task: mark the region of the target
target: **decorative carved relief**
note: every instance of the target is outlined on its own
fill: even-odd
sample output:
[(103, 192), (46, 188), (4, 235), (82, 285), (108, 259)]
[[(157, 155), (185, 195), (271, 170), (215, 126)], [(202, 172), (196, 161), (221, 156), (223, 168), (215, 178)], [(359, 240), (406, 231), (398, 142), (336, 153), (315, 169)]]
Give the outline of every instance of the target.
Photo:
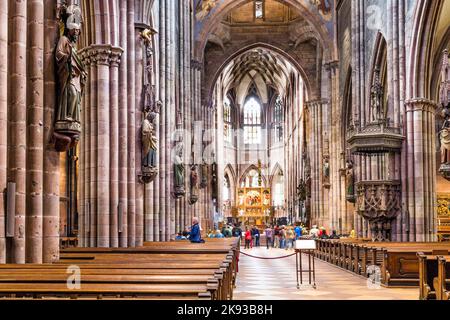
[(370, 103), (371, 117), (370, 121), (365, 127), (361, 128), (358, 125), (351, 127), (347, 133), (347, 139), (350, 150), (353, 154), (367, 155), (393, 152), (397, 153), (401, 152), (402, 145), (404, 138), (401, 133), (401, 129), (399, 128), (390, 126), (389, 119), (386, 118), (385, 109), (383, 105), (383, 87), (380, 81), (379, 70), (376, 68), (374, 76), (374, 82), (371, 91), (371, 99)]
[(399, 215), (401, 208), (401, 183), (398, 181), (362, 181), (356, 184), (357, 194), (357, 213), (369, 221), (372, 234), (373, 241), (383, 241), (390, 240), (391, 236), (391, 222)]

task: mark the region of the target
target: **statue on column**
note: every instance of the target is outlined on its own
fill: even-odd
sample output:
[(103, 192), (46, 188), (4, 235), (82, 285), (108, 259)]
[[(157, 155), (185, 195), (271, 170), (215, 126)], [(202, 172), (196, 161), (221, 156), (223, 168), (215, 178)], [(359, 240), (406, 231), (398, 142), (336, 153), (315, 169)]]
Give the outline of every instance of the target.
[(351, 203), (355, 203), (356, 199), (355, 194), (355, 181), (353, 163), (350, 159), (346, 164), (346, 191), (347, 189), (346, 197), (347, 201)]
[(297, 189), (297, 196), (299, 201), (306, 201), (307, 198), (306, 185), (305, 181), (302, 179), (301, 178), (298, 186)]
[(142, 125), (142, 157), (143, 155), (142, 164), (142, 172), (141, 181), (144, 183), (149, 183), (153, 181), (156, 176), (158, 172), (157, 163), (157, 150), (158, 152), (157, 142), (158, 142), (156, 134), (156, 119), (157, 113), (153, 111), (144, 113), (144, 119)]
[(217, 165), (215, 161), (212, 165), (212, 182), (211, 180), (212, 186), (212, 197), (213, 199), (217, 199), (218, 194), (217, 193), (218, 187), (217, 182), (218, 184), (217, 175)]
[(323, 172), (323, 182), (325, 187), (329, 186), (330, 182), (330, 170), (329, 157), (327, 156), (324, 157)]
[(444, 120), (439, 134), (441, 149), (441, 166), (439, 170), (443, 177), (450, 181), (450, 100), (450, 78), (449, 55), (448, 50), (444, 50), (443, 55), (443, 59), (441, 69), (440, 101), (443, 107), (441, 114)]
[(77, 51), (76, 46), (80, 35), (82, 18), (81, 9), (76, 5), (67, 6), (61, 7), (61, 19), (64, 24), (63, 34), (60, 38), (55, 51), (56, 64), (57, 68), (58, 96), (58, 104), (55, 119), (54, 133), (55, 147), (57, 151), (61, 152), (66, 151), (72, 148), (78, 143), (81, 130), (80, 116), (81, 110), (81, 103), (87, 78), (87, 74), (86, 69)]
[(374, 72), (374, 79), (373, 84), (371, 90), (371, 100), (370, 104), (371, 110), (371, 122), (376, 123), (384, 120), (383, 99), (383, 89), (380, 78), (380, 69), (377, 67)]
[(450, 103), (442, 109), (442, 117), (445, 118), (441, 129), (439, 135), (441, 147), (441, 166), (439, 171), (446, 179), (450, 180)]
[(183, 145), (182, 143), (178, 143), (175, 148), (174, 168), (175, 182), (175, 195), (178, 199), (179, 198), (185, 195), (185, 189), (184, 185), (185, 181), (185, 173), (183, 157)]
[(193, 164), (195, 165), (191, 165), (190, 180), (190, 196), (189, 203), (192, 204), (196, 203), (198, 200), (198, 182), (197, 165)]
[(203, 159), (201, 167), (201, 179), (200, 188), (205, 188), (207, 187), (208, 177), (208, 166), (206, 163), (205, 159)]
[(307, 198), (311, 198), (312, 183), (311, 176), (311, 171), (310, 160), (305, 150), (303, 154), (303, 158), (305, 165), (304, 171), (305, 173), (305, 178), (306, 196)]

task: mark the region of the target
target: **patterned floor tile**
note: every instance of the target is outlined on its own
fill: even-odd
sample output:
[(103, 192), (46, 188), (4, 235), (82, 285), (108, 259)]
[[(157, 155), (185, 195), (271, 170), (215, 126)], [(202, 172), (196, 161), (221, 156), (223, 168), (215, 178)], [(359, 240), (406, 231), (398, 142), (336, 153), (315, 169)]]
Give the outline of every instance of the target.
[[(315, 299), (323, 300), (418, 300), (418, 289), (414, 288), (402, 289), (394, 289), (382, 288), (375, 290), (368, 287), (366, 279), (322, 261), (316, 260), (316, 279), (317, 289), (308, 286), (308, 274), (304, 274), (303, 280), (304, 285), (297, 289), (295, 257), (275, 260), (262, 260), (249, 257), (241, 254), (239, 264), (239, 271), (234, 296), (234, 300), (311, 300)], [(282, 249), (252, 248), (254, 249), (242, 251), (252, 255), (262, 257), (280, 257), (293, 253)], [(304, 268), (308, 267), (306, 258), (303, 258)]]

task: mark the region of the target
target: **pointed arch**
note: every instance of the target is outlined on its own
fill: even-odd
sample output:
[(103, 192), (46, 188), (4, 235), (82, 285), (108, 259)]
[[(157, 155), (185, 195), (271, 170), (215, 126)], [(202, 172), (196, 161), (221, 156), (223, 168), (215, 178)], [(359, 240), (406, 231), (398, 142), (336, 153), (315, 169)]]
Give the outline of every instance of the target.
[(431, 95), (431, 83), (433, 67), (433, 48), (440, 16), (445, 0), (424, 0), (417, 3), (414, 16), (412, 37), (413, 41), (411, 45), (410, 56), (410, 65), (407, 97), (411, 99), (417, 98), (434, 99)]
[[(388, 50), (388, 45), (386, 39), (383, 34), (379, 31), (376, 37), (373, 53), (372, 60), (370, 66), (368, 83), (370, 84), (366, 89), (366, 96), (369, 97), (374, 81), (375, 75), (377, 68), (380, 73), (380, 79), (384, 89), (385, 95), (384, 93), (385, 113), (386, 115), (393, 117), (393, 110), (388, 109), (393, 103), (389, 103), (390, 97), (389, 99), (388, 76), (388, 60), (387, 54)], [(366, 99), (365, 112), (366, 116), (370, 117), (370, 99)]]
[(275, 176), (281, 173), (284, 177), (284, 171), (281, 165), (277, 162), (272, 170), (272, 171), (269, 178), (269, 185), (272, 186), (274, 179)]
[[(258, 171), (258, 167), (256, 165), (252, 164), (244, 171), (239, 180), (239, 186), (243, 183), (241, 182), (245, 182), (245, 179), (248, 175), (251, 170), (255, 170)], [(261, 187), (267, 187), (267, 179), (261, 171), (262, 184)]]
[[(336, 56), (336, 51), (333, 44), (332, 35), (328, 29), (326, 24), (312, 4), (307, 0), (279, 0), (279, 2), (289, 5), (296, 9), (299, 15), (306, 20), (317, 35), (323, 48), (326, 60), (333, 60)], [(197, 61), (203, 61), (204, 51), (209, 35), (217, 24), (217, 21), (221, 21), (226, 15), (230, 11), (248, 2), (250, 0), (226, 0), (219, 4), (218, 4), (202, 22), (197, 22), (196, 38), (195, 41), (194, 55)]]

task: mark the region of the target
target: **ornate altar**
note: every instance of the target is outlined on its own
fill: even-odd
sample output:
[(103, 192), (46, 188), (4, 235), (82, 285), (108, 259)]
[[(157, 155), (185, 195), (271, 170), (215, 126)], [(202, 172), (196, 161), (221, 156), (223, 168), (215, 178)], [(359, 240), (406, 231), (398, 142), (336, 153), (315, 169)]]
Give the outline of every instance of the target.
[(237, 213), (236, 218), (245, 225), (256, 225), (261, 226), (272, 221), (271, 198), (271, 188), (247, 187), (249, 188), (239, 188), (237, 191)]
[(438, 237), (439, 241), (450, 241), (450, 194), (439, 194), (437, 198), (437, 208), (438, 222), (437, 229)]

